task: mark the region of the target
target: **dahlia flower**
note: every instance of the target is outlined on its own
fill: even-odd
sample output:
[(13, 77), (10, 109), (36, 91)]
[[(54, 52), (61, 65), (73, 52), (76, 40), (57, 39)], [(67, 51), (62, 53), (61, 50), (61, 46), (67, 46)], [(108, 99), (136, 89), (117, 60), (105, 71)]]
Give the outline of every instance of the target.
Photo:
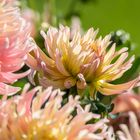
[[(13, 87), (11, 92), (11, 87), (7, 88), (9, 87), (5, 84), (3, 83), (12, 83), (16, 81), (18, 79), (27, 75), (31, 71), (23, 72), (25, 73), (16, 74), (13, 72), (15, 72), (21, 69), (24, 64), (24, 62), (27, 57), (27, 53), (31, 50), (32, 46), (30, 42), (31, 42), (29, 38), (30, 31), (30, 27), (28, 23), (26, 23), (24, 19), (20, 17), (20, 13), (19, 9), (15, 6), (15, 1), (13, 0), (0, 0), (0, 84), (0, 94), (9, 93), (13, 92), (14, 90), (14, 88)], [(18, 89), (19, 91), (19, 88), (15, 88), (15, 93)], [(4, 93), (3, 90), (6, 89), (6, 90)]]
[[(121, 129), (122, 130), (117, 132), (119, 139), (120, 140), (139, 140), (140, 138), (140, 105), (140, 95), (132, 92), (130, 93), (126, 93), (118, 96), (113, 100), (114, 106), (114, 110), (113, 108), (112, 114), (120, 113), (116, 119), (111, 119), (110, 121), (112, 125), (113, 125), (115, 130), (117, 129), (118, 131), (119, 125)], [(134, 112), (129, 112), (132, 111)]]
[(133, 93), (125, 93), (120, 95), (115, 98), (114, 98), (113, 102), (114, 104), (114, 108), (112, 112), (113, 114), (118, 113), (120, 113), (130, 111), (134, 111), (136, 113), (140, 111), (140, 95), (138, 94), (136, 94), (131, 91)]
[[(111, 125), (108, 130), (109, 134), (108, 132), (108, 140), (140, 140), (140, 119), (138, 118), (137, 117), (135, 113), (131, 111), (130, 112), (124, 113), (123, 113), (118, 117), (114, 119), (110, 120), (111, 121)], [(139, 111), (139, 115), (140, 117), (140, 113)]]
[(121, 84), (116, 85), (109, 83), (119, 78), (131, 67), (134, 60), (134, 55), (128, 60), (126, 61), (128, 55), (127, 48), (123, 48), (119, 51), (115, 51), (116, 47), (114, 43), (110, 48), (110, 35), (108, 35), (104, 38), (95, 39), (98, 32), (98, 30), (94, 31), (92, 27), (85, 35), (81, 36), (80, 32), (76, 31), (71, 38), (71, 33), (69, 28), (67, 27), (60, 26), (60, 30), (52, 27), (48, 31), (46, 35), (45, 32), (41, 31), (41, 35), (45, 38), (45, 46), (47, 51), (47, 55), (38, 47), (34, 50), (34, 54), (28, 55), (27, 64), (34, 70), (38, 71), (38, 78), (41, 85), (45, 87), (52, 85), (57, 88), (68, 89), (74, 86), (77, 86), (78, 91), (82, 91), (87, 87), (89, 87), (91, 96), (94, 96), (95, 91), (98, 91), (105, 95), (117, 94), (122, 93), (131, 88), (134, 87), (139, 80), (139, 77), (129, 82)]
[(121, 140), (140, 140), (140, 127), (138, 123), (137, 119), (134, 113), (133, 112), (129, 112), (129, 125), (123, 124), (120, 125), (121, 130), (117, 132), (118, 139)]
[[(105, 119), (100, 119), (100, 116), (89, 112), (89, 106), (87, 105), (84, 110), (79, 104), (78, 96), (74, 97), (70, 96), (68, 102), (62, 106), (62, 97), (64, 93), (60, 92), (60, 90), (54, 90), (50, 87), (43, 91), (42, 92), (41, 87), (37, 87), (27, 92), (28, 86), (26, 85), (21, 95), (17, 95), (12, 97), (8, 99), (5, 96), (0, 102), (0, 140), (103, 140), (106, 138), (107, 128), (106, 122), (109, 120)], [(87, 123), (90, 119), (99, 120), (92, 124)], [(74, 116), (71, 115), (76, 113), (77, 114)], [(75, 109), (75, 113), (73, 113)]]

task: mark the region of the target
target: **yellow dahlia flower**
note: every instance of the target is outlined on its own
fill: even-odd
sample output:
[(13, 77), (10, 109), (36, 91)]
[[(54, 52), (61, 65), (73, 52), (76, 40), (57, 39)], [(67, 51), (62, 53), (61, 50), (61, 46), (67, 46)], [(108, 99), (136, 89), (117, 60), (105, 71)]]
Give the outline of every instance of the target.
[(92, 97), (96, 91), (98, 91), (105, 95), (118, 94), (123, 92), (133, 87), (139, 80), (138, 78), (127, 83), (116, 85), (111, 84), (110, 82), (115, 80), (119, 78), (131, 67), (134, 60), (134, 55), (128, 60), (126, 61), (128, 55), (127, 48), (123, 48), (119, 51), (115, 51), (116, 47), (114, 43), (111, 47), (109, 47), (110, 43), (110, 35), (105, 36), (105, 38), (101, 38), (96, 39), (96, 37), (98, 30), (94, 31), (93, 28), (89, 29), (84, 35), (81, 35), (79, 31), (75, 31), (71, 37), (71, 32), (69, 27), (60, 26), (59, 29), (51, 27), (48, 31), (46, 35), (45, 32), (41, 31), (41, 35), (45, 38), (45, 46), (47, 51), (47, 55), (38, 47), (34, 50), (34, 54), (28, 56), (27, 64), (34, 70), (38, 71), (38, 76), (40, 84), (45, 87), (52, 85), (57, 88), (68, 89), (74, 86), (77, 86), (77, 89), (82, 90), (89, 86)]
[[(107, 127), (106, 125), (107, 119), (100, 119), (100, 116), (89, 112), (89, 106), (86, 106), (84, 110), (79, 104), (78, 97), (77, 95), (74, 99), (71, 95), (68, 101), (63, 107), (62, 105), (62, 95), (65, 94), (59, 91), (61, 90), (54, 90), (53, 92), (51, 86), (44, 91), (43, 92), (39, 86), (27, 92), (28, 87), (26, 85), (22, 94), (18, 96), (14, 96), (8, 99), (4, 97), (0, 102), (0, 140), (105, 140), (107, 132)], [(91, 119), (98, 119), (97, 123), (89, 124), (86, 123)], [(76, 114), (73, 118), (72, 113), (75, 109)]]

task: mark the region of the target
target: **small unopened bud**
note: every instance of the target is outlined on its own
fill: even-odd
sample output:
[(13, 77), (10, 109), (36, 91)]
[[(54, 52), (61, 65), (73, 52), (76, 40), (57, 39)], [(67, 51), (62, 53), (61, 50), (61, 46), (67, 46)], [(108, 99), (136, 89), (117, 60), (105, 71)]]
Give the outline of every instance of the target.
[(77, 84), (77, 88), (80, 89), (84, 89), (86, 86), (87, 85), (84, 77), (83, 74), (82, 75), (81, 73), (77, 75), (78, 79)]

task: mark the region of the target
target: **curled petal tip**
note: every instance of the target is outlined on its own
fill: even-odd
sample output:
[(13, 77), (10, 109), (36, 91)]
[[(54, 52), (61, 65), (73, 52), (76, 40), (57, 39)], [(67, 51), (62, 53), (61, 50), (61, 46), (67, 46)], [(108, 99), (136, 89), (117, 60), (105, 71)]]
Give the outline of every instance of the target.
[(16, 87), (5, 84), (0, 82), (0, 95), (4, 95), (11, 96), (15, 94), (21, 90), (21, 88), (20, 87)]

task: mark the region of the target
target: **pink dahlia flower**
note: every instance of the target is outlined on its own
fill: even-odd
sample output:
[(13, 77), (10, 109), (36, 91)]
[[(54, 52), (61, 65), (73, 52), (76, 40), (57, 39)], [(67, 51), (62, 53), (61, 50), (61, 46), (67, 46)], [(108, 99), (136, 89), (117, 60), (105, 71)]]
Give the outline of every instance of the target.
[(113, 101), (114, 105), (114, 108), (112, 113), (114, 114), (117, 113), (121, 113), (130, 111), (134, 111), (135, 113), (139, 113), (140, 111), (140, 95), (138, 94), (136, 94), (131, 91), (133, 93), (125, 93), (116, 97)]
[[(27, 75), (31, 71), (28, 71), (24, 73), (15, 74), (14, 72), (18, 71), (19, 70), (23, 67), (25, 59), (27, 58), (27, 53), (30, 52), (30, 51), (32, 47), (31, 42), (29, 38), (30, 32), (30, 27), (28, 23), (27, 24), (23, 18), (21, 18), (19, 9), (15, 6), (15, 1), (13, 0), (0, 0), (0, 83), (1, 81), (0, 88), (0, 94), (10, 93), (10, 94), (14, 92), (14, 88), (13, 87), (11, 92), (11, 87), (8, 88), (8, 86), (2, 83), (12, 83), (16, 81), (18, 79), (23, 77)], [(20, 89), (16, 88), (15, 87), (15, 92)], [(3, 89), (8, 89), (4, 92), (3, 93)]]
[(61, 26), (59, 29), (55, 28), (50, 28), (47, 33), (40, 31), (45, 40), (45, 46), (47, 51), (46, 55), (38, 46), (33, 55), (29, 55), (27, 60), (27, 64), (34, 70), (38, 71), (38, 77), (40, 84), (46, 87), (52, 85), (57, 88), (68, 89), (74, 86), (77, 86), (77, 89), (80, 91), (84, 89), (88, 86), (92, 97), (96, 91), (98, 91), (105, 95), (117, 94), (122, 93), (129, 89), (133, 88), (139, 80), (139, 77), (129, 82), (121, 84), (116, 85), (109, 83), (119, 78), (131, 67), (134, 60), (134, 55), (128, 60), (126, 60), (128, 56), (127, 48), (123, 48), (118, 51), (115, 50), (116, 46), (114, 43), (110, 48), (110, 35), (108, 35), (104, 38), (100, 38), (96, 39), (96, 37), (98, 30), (94, 31), (92, 27), (86, 34), (82, 35), (78, 31), (72, 32), (73, 35), (71, 36), (70, 28)]
[[(121, 113), (119, 117), (116, 118), (111, 120), (111, 125), (112, 125), (108, 130), (109, 134), (108, 132), (108, 140), (140, 140), (140, 118), (138, 118), (134, 112), (130, 111), (126, 113)], [(139, 111), (139, 115), (140, 117), (140, 113)]]
[(129, 122), (128, 126), (127, 124), (121, 124), (120, 127), (121, 128), (118, 132), (117, 130), (117, 136), (119, 140), (140, 140), (140, 126), (137, 119), (136, 115), (132, 112), (129, 112)]
[[(74, 97), (70, 96), (68, 102), (62, 106), (62, 97), (64, 93), (60, 92), (60, 90), (55, 90), (53, 91), (51, 87), (48, 88), (44, 91), (41, 90), (41, 87), (37, 87), (27, 92), (28, 86), (26, 85), (21, 95), (14, 96), (8, 99), (5, 96), (0, 102), (0, 140), (104, 140), (107, 135), (107, 124), (106, 126), (107, 119), (100, 119), (100, 116), (89, 112), (89, 106), (86, 106), (84, 110), (79, 104), (78, 96)], [(87, 123), (90, 119), (97, 120), (93, 124)], [(74, 109), (76, 114), (77, 115), (72, 116)]]

